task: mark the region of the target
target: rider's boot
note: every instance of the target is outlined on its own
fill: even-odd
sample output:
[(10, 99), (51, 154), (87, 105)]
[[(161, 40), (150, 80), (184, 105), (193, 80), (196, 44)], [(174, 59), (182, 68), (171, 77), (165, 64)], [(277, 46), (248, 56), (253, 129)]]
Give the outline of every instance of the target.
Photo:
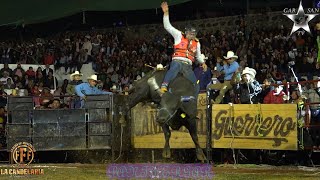
[(167, 92), (168, 91), (167, 87), (163, 86), (162, 86), (160, 90), (161, 95)]

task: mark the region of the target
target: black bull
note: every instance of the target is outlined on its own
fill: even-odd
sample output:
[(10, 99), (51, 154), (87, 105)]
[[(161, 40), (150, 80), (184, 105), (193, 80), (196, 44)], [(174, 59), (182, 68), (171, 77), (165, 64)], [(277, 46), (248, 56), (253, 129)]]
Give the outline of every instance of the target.
[[(135, 82), (134, 83), (127, 100), (128, 100), (127, 105), (128, 111), (130, 109), (140, 102), (154, 102), (160, 105), (160, 108), (157, 114), (157, 121), (162, 128), (165, 136), (165, 144), (164, 149), (162, 155), (165, 158), (170, 158), (171, 156), (169, 141), (171, 134), (169, 126), (174, 130), (178, 130), (181, 126), (185, 126), (188, 130), (191, 136), (196, 148), (196, 154), (198, 159), (202, 161), (207, 160), (199, 144), (197, 133), (196, 119), (197, 109), (197, 104), (196, 100), (191, 100), (187, 102), (182, 102), (181, 99), (182, 96), (195, 96), (195, 88), (192, 83), (180, 74), (170, 83), (169, 88), (169, 92), (165, 93), (161, 98), (157, 90), (163, 81), (166, 71), (154, 71), (147, 74), (141, 79)], [(183, 112), (186, 116), (180, 116)]]

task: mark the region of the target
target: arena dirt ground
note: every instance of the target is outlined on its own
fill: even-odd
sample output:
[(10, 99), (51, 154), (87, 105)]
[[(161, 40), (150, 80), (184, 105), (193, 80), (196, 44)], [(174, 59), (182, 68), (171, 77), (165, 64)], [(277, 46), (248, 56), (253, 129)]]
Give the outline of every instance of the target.
[[(246, 165), (215, 165), (211, 167), (213, 167), (214, 179), (221, 180), (255, 180), (266, 179), (285, 180), (306, 179), (311, 180), (320, 179), (320, 167), (289, 166), (279, 166), (257, 165), (252, 165), (248, 164)], [(106, 174), (106, 169), (108, 164), (42, 164), (33, 164), (32, 167), (35, 168), (44, 168), (44, 175), (19, 175), (21, 176), (13, 175), (15, 176), (7, 175), (1, 175), (0, 179), (30, 179), (39, 180), (54, 179), (61, 180), (85, 180), (90, 179), (94, 180), (105, 179), (109, 179)], [(12, 166), (5, 165), (0, 166), (1, 169), (9, 168)]]

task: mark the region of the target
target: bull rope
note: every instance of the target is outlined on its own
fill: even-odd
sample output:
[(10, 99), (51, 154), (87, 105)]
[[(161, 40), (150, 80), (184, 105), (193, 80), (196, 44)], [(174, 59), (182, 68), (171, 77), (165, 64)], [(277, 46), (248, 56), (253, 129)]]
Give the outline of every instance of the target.
[(303, 104), (301, 105), (298, 104), (298, 112), (300, 113), (297, 113), (297, 118), (299, 118), (297, 122), (298, 122), (298, 127), (300, 131), (300, 135), (301, 139), (299, 140), (298, 138), (299, 146), (303, 151), (304, 149), (304, 139), (303, 141), (304, 133), (303, 129), (304, 125), (304, 120), (305, 116), (302, 116), (301, 113), (303, 109), (304, 105)]
[[(233, 123), (229, 123), (229, 129), (232, 136), (232, 140), (230, 141), (230, 145), (229, 147), (232, 151), (233, 154), (234, 166), (237, 164), (235, 156), (234, 148), (233, 147), (233, 143), (235, 139), (234, 132), (233, 134), (233, 129), (232, 125), (234, 125), (234, 118), (232, 121), (232, 117), (234, 117), (234, 107), (232, 103), (229, 103), (229, 118), (232, 122)], [(259, 136), (263, 136), (264, 135), (260, 133), (260, 130), (266, 130), (266, 129), (261, 127), (262, 114), (261, 105), (259, 102), (258, 116), (259, 115), (256, 119), (256, 122), (258, 119), (258, 125), (257, 132)]]
[[(230, 143), (230, 149), (231, 149), (233, 154), (234, 166), (237, 164), (236, 161), (234, 149), (232, 146), (233, 146), (233, 144), (235, 137), (233, 131), (233, 129), (232, 124), (234, 124), (234, 118), (232, 123), (231, 123), (229, 123), (229, 129), (231, 133), (232, 137), (232, 139)], [(234, 114), (234, 108), (232, 103), (229, 103), (229, 119), (231, 120)]]
[(261, 137), (264, 135), (259, 131), (262, 130), (266, 130), (266, 128), (262, 128), (261, 125), (262, 127), (262, 118), (263, 120), (262, 114), (261, 105), (262, 104), (258, 103), (258, 109), (259, 107), (258, 112), (258, 118), (257, 115), (255, 121), (257, 121), (258, 119), (257, 126), (258, 124), (257, 130), (257, 134)]
[(121, 124), (121, 128), (120, 141), (120, 150), (119, 155), (115, 160), (115, 162), (121, 157), (122, 153), (123, 139), (123, 127)]

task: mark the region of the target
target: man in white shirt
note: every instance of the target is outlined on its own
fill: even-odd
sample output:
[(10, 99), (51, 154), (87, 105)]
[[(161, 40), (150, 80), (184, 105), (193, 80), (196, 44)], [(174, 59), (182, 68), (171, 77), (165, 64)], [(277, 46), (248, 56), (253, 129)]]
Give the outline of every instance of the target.
[(87, 50), (87, 55), (91, 56), (92, 46), (92, 44), (90, 40), (91, 37), (87, 35), (86, 37), (85, 35), (85, 41), (82, 47), (83, 50)]
[(0, 78), (0, 83), (1, 81), (2, 85), (6, 85), (7, 84), (7, 80), (9, 79), (13, 80), (11, 79), (13, 78), (9, 77), (9, 73), (6, 71), (3, 72), (3, 76), (4, 77)]

